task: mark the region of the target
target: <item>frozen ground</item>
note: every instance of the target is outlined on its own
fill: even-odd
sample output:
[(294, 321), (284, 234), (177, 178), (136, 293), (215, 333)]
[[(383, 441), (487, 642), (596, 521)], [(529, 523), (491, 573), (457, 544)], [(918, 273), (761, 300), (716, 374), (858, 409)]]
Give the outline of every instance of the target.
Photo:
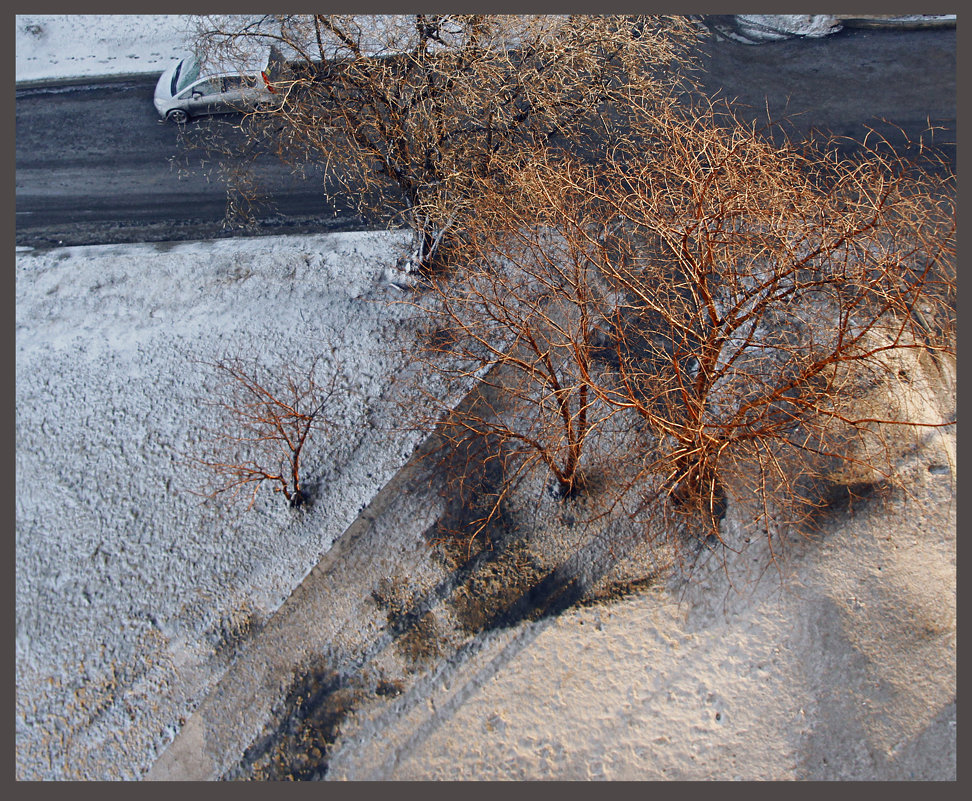
[(16, 56), (16, 82), (24, 81), (153, 72), (161, 72), (189, 49), (189, 30), (190, 18), (184, 15), (31, 15), (17, 15), (15, 36)]
[[(388, 405), (412, 330), (406, 308), (383, 303), (399, 296), (381, 278), (403, 244), (400, 235), (370, 233), (18, 252), (16, 264), (16, 682), (16, 770), (18, 778), (141, 778), (166, 754), (195, 749), (213, 711), (241, 715), (280, 699), (245, 697), (220, 711), (221, 687), (241, 686), (239, 666), (268, 661), (266, 632), (286, 635), (274, 658), (283, 665), (297, 640), (328, 646), (328, 631), (350, 658), (392, 680), (343, 719), (327, 775), (336, 778), (955, 778), (955, 482), (954, 430), (923, 439), (901, 462), (907, 488), (884, 503), (868, 502), (831, 522), (820, 541), (795, 550), (786, 592), (772, 578), (732, 593), (719, 570), (688, 584), (662, 581), (622, 598), (490, 630), (470, 625), (469, 586), (450, 586), (425, 605), (435, 616), (434, 637), (420, 627), (389, 634), (393, 611), (428, 586), (440, 587), (444, 568), (415, 536), (437, 513), (421, 492), (403, 493), (377, 526), (338, 552), (324, 571), (323, 606), (305, 610), (296, 630), (275, 623), (281, 604), (409, 455), (416, 438), (396, 429)], [(319, 349), (328, 353), (351, 391), (334, 411), (341, 427), (307, 465), (321, 481), (318, 503), (300, 514), (267, 496), (247, 515), (199, 503), (196, 474), (181, 457), (197, 438), (210, 371), (198, 362), (236, 350), (270, 362)], [(184, 18), (17, 16), (17, 80), (158, 70), (184, 49)], [(934, 387), (940, 401), (923, 412), (942, 420), (954, 407), (954, 376)], [(504, 574), (489, 561), (496, 603), (506, 603)], [(239, 762), (240, 753), (220, 753), (223, 770)], [(240, 734), (239, 717), (222, 722)]]
[[(19, 772), (25, 777), (133, 778), (148, 768), (155, 749), (218, 675), (234, 642), (275, 610), (407, 456), (415, 437), (393, 430), (381, 397), (408, 362), (398, 349), (408, 343), (408, 308), (383, 303), (391, 288), (379, 280), (404, 238), (395, 232), (60, 249), (17, 254), (17, 651)], [(184, 457), (197, 453), (213, 371), (203, 363), (232, 353), (257, 358), (266, 366), (303, 359), (324, 351), (346, 390), (330, 410), (336, 429), (308, 456), (307, 473), (321, 482), (317, 503), (307, 512), (294, 512), (267, 491), (249, 513), (200, 502), (200, 473)]]
[[(723, 564), (702, 554), (694, 569), (682, 572), (663, 550), (644, 551), (639, 531), (616, 518), (588, 528), (578, 523), (588, 502), (560, 504), (535, 485), (512, 495), (487, 549), (469, 556), (463, 544), (436, 545), (440, 524), (456, 503), (441, 475), (420, 467), (399, 473), (267, 626), (239, 647), (237, 658), (148, 775), (153, 779), (680, 779), (948, 779), (956, 777), (955, 481), (954, 429), (906, 433), (898, 440), (900, 489), (835, 505), (812, 540), (792, 539), (779, 573), (762, 539), (745, 540), (739, 510), (731, 507), (721, 535), (740, 550)], [(954, 372), (940, 371), (930, 359), (908, 359), (899, 366), (908, 377), (897, 400), (921, 421), (938, 422), (954, 414)]]
[[(901, 462), (908, 491), (833, 521), (822, 541), (795, 551), (792, 580), (782, 593), (774, 577), (731, 593), (720, 571), (687, 586), (661, 581), (647, 592), (500, 628), (469, 626), (529, 590), (501, 559), (481, 567), (492, 584), (477, 614), (468, 601), (481, 579), (442, 591), (429, 608), (437, 621), (431, 632), (393, 631), (391, 611), (452, 576), (419, 536), (440, 512), (418, 484), (401, 496), (376, 532), (348, 546), (340, 564), (330, 566), (323, 604), (269, 654), (261, 634), (280, 605), (406, 458), (416, 440), (391, 426), (383, 399), (407, 361), (395, 354), (409, 339), (408, 307), (381, 302), (400, 295), (380, 280), (404, 243), (400, 235), (371, 233), (161, 245), (108, 246), (21, 253), (17, 258), (17, 766), (21, 778), (139, 778), (187, 723), (212, 712), (211, 690), (245, 685), (233, 671), (237, 654), (267, 665), (299, 647), (342, 657), (402, 692), (375, 696), (343, 721), (327, 775), (352, 778), (950, 778), (955, 772), (955, 583), (954, 432), (928, 437)], [(307, 466), (323, 480), (316, 506), (299, 514), (267, 495), (245, 516), (199, 502), (194, 471), (179, 458), (196, 438), (209, 372), (198, 362), (229, 351), (258, 354), (266, 362), (316, 348), (332, 353), (351, 389), (345, 406), (334, 409), (341, 428)], [(260, 684), (237, 708), (219, 700), (216, 714), (242, 735), (263, 719), (253, 711), (277, 697)], [(932, 421), (948, 415), (955, 389), (947, 381), (924, 414)], [(242, 751), (220, 754), (227, 770)], [(567, 544), (567, 552), (585, 554), (586, 543)]]

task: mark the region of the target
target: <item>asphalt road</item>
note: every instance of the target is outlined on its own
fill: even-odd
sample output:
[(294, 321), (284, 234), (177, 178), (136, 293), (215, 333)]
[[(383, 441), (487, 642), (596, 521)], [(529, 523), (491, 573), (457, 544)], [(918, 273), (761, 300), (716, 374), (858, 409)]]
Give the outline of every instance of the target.
[(787, 117), (795, 133), (805, 135), (814, 129), (860, 140), (872, 125), (900, 145), (905, 135), (914, 141), (930, 123), (944, 125), (947, 130), (936, 134), (936, 141), (954, 161), (956, 116), (956, 28), (930, 30), (847, 30), (819, 39), (794, 39), (754, 46), (730, 42), (710, 42), (702, 61), (705, 68), (704, 85), (709, 92), (720, 92), (750, 117), (763, 119)]
[[(176, 126), (160, 122), (151, 101), (157, 78), (150, 76), (82, 85), (18, 89), (16, 99), (16, 240), (18, 245), (43, 246), (200, 238), (235, 233), (223, 227), (226, 199), (224, 186), (209, 164), (184, 149)], [(361, 226), (349, 202), (336, 210), (325, 202), (322, 191), (323, 179), (319, 173), (297, 178), (273, 158), (261, 163), (260, 176), (271, 198), (265, 227), (280, 231)]]
[[(86, 85), (19, 88), (16, 94), (16, 243), (31, 247), (202, 238), (240, 233), (222, 226), (226, 195), (221, 181), (197, 157), (184, 152), (175, 126), (160, 123), (151, 102), (156, 77), (102, 81)], [(846, 31), (821, 39), (796, 39), (755, 46), (711, 39), (703, 56), (705, 88), (735, 101), (744, 117), (788, 116), (797, 135), (817, 129), (860, 139), (872, 123), (902, 141), (899, 131), (878, 122), (882, 118), (901, 127), (909, 137), (917, 137), (930, 121), (949, 129), (937, 137), (938, 143), (954, 142), (956, 111), (956, 31), (952, 29), (909, 31)], [(257, 230), (261, 234), (360, 228), (366, 223), (353, 213), (352, 198), (343, 198), (334, 206), (325, 201), (320, 172), (299, 179), (273, 160), (266, 160), (258, 170), (270, 202)], [(954, 160), (954, 144), (945, 148)]]

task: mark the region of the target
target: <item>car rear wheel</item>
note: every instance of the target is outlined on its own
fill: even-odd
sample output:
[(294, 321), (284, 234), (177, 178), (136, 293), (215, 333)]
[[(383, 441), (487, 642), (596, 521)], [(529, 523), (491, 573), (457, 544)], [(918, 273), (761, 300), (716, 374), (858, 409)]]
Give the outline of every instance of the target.
[(167, 121), (177, 124), (184, 124), (189, 120), (189, 115), (183, 109), (172, 109), (167, 113), (166, 118)]

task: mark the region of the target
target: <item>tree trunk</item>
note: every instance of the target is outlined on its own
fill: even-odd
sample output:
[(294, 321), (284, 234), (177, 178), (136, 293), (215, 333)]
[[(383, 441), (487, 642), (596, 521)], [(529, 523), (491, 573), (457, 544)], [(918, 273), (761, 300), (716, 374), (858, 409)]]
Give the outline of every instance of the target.
[(714, 469), (697, 461), (690, 463), (688, 459), (681, 459), (676, 463), (678, 474), (682, 476), (671, 490), (669, 496), (673, 505), (697, 507), (699, 511), (715, 522), (725, 517), (727, 509), (727, 500), (725, 492)]

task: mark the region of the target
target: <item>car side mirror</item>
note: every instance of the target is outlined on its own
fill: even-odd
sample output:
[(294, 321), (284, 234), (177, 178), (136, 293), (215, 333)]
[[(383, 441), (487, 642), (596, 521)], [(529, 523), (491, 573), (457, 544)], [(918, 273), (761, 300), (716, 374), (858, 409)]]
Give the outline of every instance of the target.
[(197, 89), (192, 92), (192, 97), (194, 98), (198, 98), (203, 96), (203, 92), (202, 91)]

